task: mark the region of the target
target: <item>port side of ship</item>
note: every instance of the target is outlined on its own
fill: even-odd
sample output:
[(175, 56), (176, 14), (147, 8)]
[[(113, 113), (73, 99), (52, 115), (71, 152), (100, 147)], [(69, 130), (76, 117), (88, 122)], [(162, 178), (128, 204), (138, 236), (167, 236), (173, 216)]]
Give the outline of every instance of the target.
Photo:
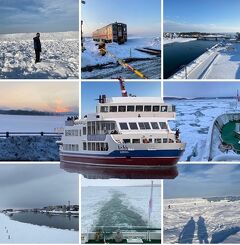
[(96, 109), (96, 113), (85, 115), (81, 120), (67, 119), (64, 132), (60, 148), (60, 155), (61, 163), (81, 164), (87, 166), (117, 168), (157, 168), (161, 166), (171, 166), (177, 163), (185, 148), (185, 144), (181, 142), (178, 134), (170, 129), (167, 121), (176, 119), (175, 106), (166, 104), (160, 98), (154, 97), (119, 97), (107, 98), (103, 95), (99, 99)]

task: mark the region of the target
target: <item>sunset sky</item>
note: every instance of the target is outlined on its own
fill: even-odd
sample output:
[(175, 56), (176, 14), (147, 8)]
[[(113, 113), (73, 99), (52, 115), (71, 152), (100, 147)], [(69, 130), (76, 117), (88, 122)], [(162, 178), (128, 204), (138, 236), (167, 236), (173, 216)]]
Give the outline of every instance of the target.
[(78, 112), (79, 105), (79, 101), (78, 97), (79, 89), (78, 82), (73, 82), (67, 81), (69, 82), (0, 82), (0, 109), (10, 109), (33, 110), (53, 112), (70, 112), (68, 111)]

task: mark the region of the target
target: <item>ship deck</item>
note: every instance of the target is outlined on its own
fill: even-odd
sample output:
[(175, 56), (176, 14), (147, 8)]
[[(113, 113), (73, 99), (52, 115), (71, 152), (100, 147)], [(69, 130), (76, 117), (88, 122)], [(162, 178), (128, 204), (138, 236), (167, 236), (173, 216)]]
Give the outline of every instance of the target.
[(239, 124), (240, 122), (238, 121), (230, 121), (223, 126), (222, 130), (221, 135), (223, 142), (227, 144), (232, 146), (237, 154), (240, 154), (240, 134), (238, 135), (235, 131), (236, 126), (237, 122)]

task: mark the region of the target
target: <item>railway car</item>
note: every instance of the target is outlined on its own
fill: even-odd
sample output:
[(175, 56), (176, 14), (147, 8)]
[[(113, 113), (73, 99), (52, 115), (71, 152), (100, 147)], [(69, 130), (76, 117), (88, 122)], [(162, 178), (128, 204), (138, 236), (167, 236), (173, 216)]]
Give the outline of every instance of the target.
[(121, 23), (115, 22), (99, 29), (94, 32), (93, 33), (93, 40), (99, 42), (99, 41), (103, 41), (107, 43), (116, 42), (119, 44), (122, 44), (126, 42), (127, 40), (127, 25), (123, 23)]

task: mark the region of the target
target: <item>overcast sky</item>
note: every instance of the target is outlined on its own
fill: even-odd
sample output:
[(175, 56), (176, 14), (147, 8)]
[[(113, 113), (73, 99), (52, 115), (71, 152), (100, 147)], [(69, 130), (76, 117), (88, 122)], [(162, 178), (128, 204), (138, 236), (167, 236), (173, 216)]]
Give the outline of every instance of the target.
[(67, 205), (69, 200), (73, 204), (78, 204), (78, 195), (79, 191), (78, 180), (78, 174), (68, 173), (61, 169), (60, 168), (59, 164), (0, 164), (0, 209), (11, 208), (31, 208), (42, 207), (50, 205)]
[(239, 32), (240, 24), (240, 17), (239, 13), (240, 5), (240, 1), (238, 0), (185, 0), (164, 0), (164, 32), (189, 32), (193, 31), (202, 32)]
[(79, 15), (79, 0), (0, 0), (0, 34), (6, 33), (10, 34), (11, 33), (42, 32), (48, 32), (71, 31), (78, 31)]
[(161, 185), (161, 181), (159, 180), (153, 179), (155, 180), (147, 179), (106, 179), (108, 180), (102, 179), (87, 179), (83, 177), (80, 178), (82, 178), (81, 183), (83, 187), (90, 186), (105, 186), (109, 187), (114, 186), (140, 186), (144, 185), (146, 186), (151, 185), (151, 181), (153, 181), (153, 184), (156, 185)]
[(164, 96), (185, 97), (189, 98), (198, 97), (225, 97), (229, 96), (233, 97), (237, 95), (237, 91), (238, 89), (240, 94), (240, 84), (236, 82), (165, 82), (164, 85)]
[(212, 164), (194, 164), (178, 165), (179, 175), (176, 179), (172, 180), (168, 180), (164, 182), (164, 198), (180, 198), (203, 197), (223, 196), (236, 195), (240, 195), (240, 189), (239, 191), (240, 181), (240, 165), (233, 164), (220, 164), (216, 165)]
[(82, 6), (82, 20), (84, 21), (83, 26), (83, 31), (85, 36), (91, 36), (93, 31), (114, 22), (121, 22), (127, 24), (128, 28), (128, 35), (147, 36), (160, 36), (161, 22), (161, 8), (161, 0), (152, 0), (148, 1), (144, 0), (86, 0), (86, 4)]
[(0, 109), (20, 109), (35, 110), (53, 112), (78, 112), (79, 104), (79, 86), (78, 82), (70, 82), (72, 81), (64, 82), (25, 82), (6, 82), (2, 81), (0, 84)]

